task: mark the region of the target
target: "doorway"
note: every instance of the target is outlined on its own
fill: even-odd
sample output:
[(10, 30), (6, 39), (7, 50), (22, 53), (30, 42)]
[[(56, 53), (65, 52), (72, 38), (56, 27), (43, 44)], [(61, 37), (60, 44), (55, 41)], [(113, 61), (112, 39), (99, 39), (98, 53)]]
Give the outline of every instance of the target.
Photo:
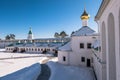
[(90, 59), (87, 59), (87, 67), (91, 67), (91, 63)]

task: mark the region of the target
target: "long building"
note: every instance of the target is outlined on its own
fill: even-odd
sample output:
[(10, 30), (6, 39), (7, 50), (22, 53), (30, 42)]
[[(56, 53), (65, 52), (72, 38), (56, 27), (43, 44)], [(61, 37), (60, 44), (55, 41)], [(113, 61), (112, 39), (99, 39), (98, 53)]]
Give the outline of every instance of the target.
[(59, 47), (70, 41), (70, 38), (43, 38), (35, 39), (34, 40), (33, 35), (31, 27), (30, 30), (29, 30), (27, 39), (22, 39), (8, 40), (0, 40), (0, 48), (5, 48), (7, 52), (16, 52), (14, 51), (19, 52), (23, 52), (34, 53), (32, 52), (36, 53), (40, 53), (46, 51), (52, 53), (56, 53), (58, 47)]

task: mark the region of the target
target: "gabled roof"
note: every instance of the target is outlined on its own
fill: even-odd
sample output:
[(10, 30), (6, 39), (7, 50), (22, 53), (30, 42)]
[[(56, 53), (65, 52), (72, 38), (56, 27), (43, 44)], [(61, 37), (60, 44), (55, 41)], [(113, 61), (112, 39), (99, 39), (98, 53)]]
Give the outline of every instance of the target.
[(96, 32), (94, 30), (87, 26), (84, 26), (81, 28), (73, 34), (71, 35), (74, 36), (87, 36), (92, 35)]
[(72, 49), (69, 41), (68, 43), (58, 49), (61, 51), (72, 51)]

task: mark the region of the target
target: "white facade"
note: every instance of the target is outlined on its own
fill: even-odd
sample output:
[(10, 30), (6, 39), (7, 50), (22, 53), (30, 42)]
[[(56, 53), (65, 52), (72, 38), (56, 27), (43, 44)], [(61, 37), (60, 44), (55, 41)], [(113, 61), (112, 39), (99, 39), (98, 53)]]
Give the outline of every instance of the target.
[(28, 34), (28, 40), (32, 40), (33, 38), (33, 34)]
[(120, 0), (103, 0), (102, 4), (97, 14), (95, 19), (98, 24), (99, 28), (101, 45), (101, 52), (100, 50), (97, 54), (96, 51), (94, 54), (96, 55), (93, 55), (94, 59), (94, 66), (95, 70), (98, 80), (120, 80)]
[[(71, 47), (71, 51), (69, 48), (69, 50), (65, 50), (64, 48), (58, 51), (58, 59), (60, 63), (68, 65), (81, 66), (90, 66), (88, 65), (92, 66), (92, 49), (88, 47), (88, 44), (92, 44), (94, 42), (94, 38), (92, 37), (98, 37), (96, 36), (74, 36), (72, 37), (71, 38), (70, 45), (69, 46)], [(84, 48), (80, 48), (80, 46), (81, 42), (84, 46)], [(65, 56), (66, 60), (64, 61), (63, 57), (64, 58)], [(84, 61), (82, 61), (82, 58), (84, 58)], [(89, 60), (90, 62), (91, 63), (88, 62)]]
[[(92, 44), (94, 40), (93, 41), (93, 36), (73, 36), (71, 42), (72, 51), (75, 53), (73, 54), (77, 56), (76, 57), (75, 56), (73, 60), (77, 59), (75, 60), (77, 60), (76, 63), (76, 64), (81, 65), (82, 65), (86, 66), (87, 64), (87, 59), (90, 59), (90, 64), (91, 62), (92, 55), (91, 57), (92, 52), (91, 47), (89, 50), (88, 45), (88, 44)], [(85, 62), (83, 62), (81, 61), (81, 57), (85, 57)], [(84, 44), (84, 48), (80, 48), (80, 44), (83, 43)]]
[(56, 47), (36, 47), (32, 46), (34, 47), (8, 47), (5, 48), (7, 52), (13, 52), (13, 50), (15, 50), (17, 48), (17, 52), (22, 52), (20, 51), (25, 50), (26, 53), (41, 53), (45, 50), (50, 53), (55, 53)]
[(82, 21), (82, 28), (79, 29), (79, 30), (72, 34), (71, 41), (70, 40), (69, 44), (64, 45), (63, 47), (59, 48), (58, 55), (58, 59), (59, 63), (65, 64), (67, 65), (82, 66), (86, 66), (91, 67), (92, 65), (92, 51), (91, 47), (93, 42), (94, 42), (94, 38), (97, 38), (98, 37), (94, 30), (93, 30), (87, 26), (87, 22), (89, 18), (89, 16), (86, 11), (85, 9), (84, 12), (81, 17)]
[[(59, 63), (61, 63), (65, 65), (70, 65), (70, 62), (69, 57), (71, 56), (69, 56), (71, 52), (72, 51), (58, 51), (58, 57)], [(65, 57), (65, 61), (64, 59)]]

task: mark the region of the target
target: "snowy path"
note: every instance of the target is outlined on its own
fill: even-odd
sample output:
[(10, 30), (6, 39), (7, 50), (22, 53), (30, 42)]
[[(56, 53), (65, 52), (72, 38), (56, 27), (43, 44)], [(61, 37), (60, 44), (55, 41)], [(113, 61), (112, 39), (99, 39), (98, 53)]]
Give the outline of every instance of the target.
[(37, 80), (49, 80), (50, 75), (51, 71), (50, 73), (50, 68), (45, 64), (41, 64), (41, 73), (38, 78)]
[(66, 66), (62, 64), (53, 62), (48, 62), (47, 65), (49, 66), (51, 73), (49, 80), (96, 80), (94, 74), (93, 69), (92, 68), (82, 67), (84, 66), (79, 67), (71, 66)]

